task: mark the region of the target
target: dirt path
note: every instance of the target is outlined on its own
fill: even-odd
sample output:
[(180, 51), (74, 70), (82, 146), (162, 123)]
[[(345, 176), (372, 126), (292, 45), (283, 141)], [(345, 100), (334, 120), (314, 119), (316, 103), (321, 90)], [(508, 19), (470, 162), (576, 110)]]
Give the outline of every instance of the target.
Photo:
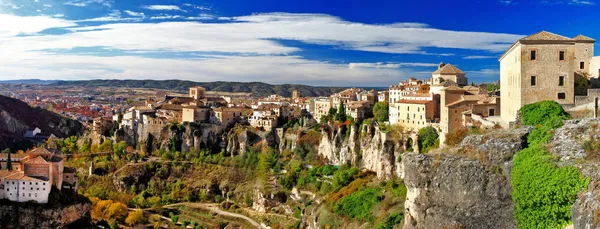
[(180, 203), (176, 204), (162, 206), (166, 208), (180, 206), (182, 205), (190, 207), (200, 208), (214, 212), (220, 215), (236, 218), (239, 218), (245, 220), (257, 228), (264, 229), (270, 229), (267, 227), (265, 227), (259, 223), (248, 217), (244, 215), (239, 214), (225, 211), (220, 209), (218, 205), (217, 204), (201, 203)]

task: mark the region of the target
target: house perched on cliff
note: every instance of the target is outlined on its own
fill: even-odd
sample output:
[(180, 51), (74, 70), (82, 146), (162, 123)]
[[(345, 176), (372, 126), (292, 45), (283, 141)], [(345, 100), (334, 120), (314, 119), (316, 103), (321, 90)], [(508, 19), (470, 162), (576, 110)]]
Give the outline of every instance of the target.
[(594, 39), (581, 35), (571, 38), (548, 32), (543, 31), (517, 40), (500, 58), (500, 89), (502, 98), (501, 105), (501, 115), (506, 127), (516, 120), (520, 108), (525, 105), (545, 100), (551, 100), (563, 105), (575, 104), (575, 82), (576, 78), (596, 75), (600, 71), (597, 62), (594, 62)]
[[(64, 167), (64, 161), (61, 155), (55, 151), (51, 151), (45, 148), (37, 148), (22, 155), (16, 155), (0, 154), (0, 163), (3, 167), (0, 170), (0, 199), (6, 199), (17, 202), (26, 202), (33, 201), (39, 203), (47, 203), (49, 194), (53, 185), (59, 190), (66, 188), (76, 190), (78, 181), (76, 176), (76, 172), (73, 168)], [(10, 158), (12, 169), (8, 170), (8, 159)]]

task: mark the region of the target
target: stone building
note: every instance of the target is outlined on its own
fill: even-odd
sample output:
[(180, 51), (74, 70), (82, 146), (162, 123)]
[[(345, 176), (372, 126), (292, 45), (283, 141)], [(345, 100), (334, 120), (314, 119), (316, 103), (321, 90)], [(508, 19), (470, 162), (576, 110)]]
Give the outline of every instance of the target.
[(370, 102), (367, 100), (363, 100), (365, 101), (354, 101), (347, 103), (349, 104), (344, 104), (346, 111), (345, 111), (347, 115), (351, 116), (354, 120), (360, 120), (364, 119), (366, 113), (370, 106)]
[(292, 94), (292, 99), (296, 99), (300, 98), (300, 94), (299, 89), (298, 91), (297, 89), (293, 91)]
[(329, 111), (333, 106), (331, 98), (327, 97), (319, 97), (313, 99), (314, 103), (313, 109), (311, 113), (316, 120), (319, 120), (324, 114), (326, 117)]
[(189, 97), (195, 99), (195, 100), (199, 100), (205, 98), (206, 89), (203, 87), (199, 86), (196, 86), (189, 88)]
[[(0, 171), (0, 198), (8, 199), (12, 201), (23, 202), (34, 201), (38, 203), (47, 203), (52, 186), (54, 186), (59, 190), (66, 188), (76, 190), (78, 181), (74, 169), (64, 167), (64, 163), (63, 158), (56, 153), (44, 148), (37, 148), (30, 151), (24, 156), (19, 156), (13, 165), (13, 170), (10, 171), (5, 168)], [(6, 161), (7, 155), (0, 155), (0, 160)]]
[(219, 107), (221, 108), (216, 108), (212, 110), (212, 114), (211, 117), (212, 123), (218, 124), (224, 127), (232, 124), (241, 119), (243, 110), (242, 108), (226, 107)]
[(574, 104), (575, 92), (575, 78), (590, 74), (595, 40), (581, 35), (571, 38), (544, 31), (517, 40), (499, 59), (500, 63), (500, 90), (502, 98), (501, 103), (501, 114), (504, 126), (508, 126), (516, 120), (520, 108), (525, 105), (545, 100), (551, 100), (563, 104)]

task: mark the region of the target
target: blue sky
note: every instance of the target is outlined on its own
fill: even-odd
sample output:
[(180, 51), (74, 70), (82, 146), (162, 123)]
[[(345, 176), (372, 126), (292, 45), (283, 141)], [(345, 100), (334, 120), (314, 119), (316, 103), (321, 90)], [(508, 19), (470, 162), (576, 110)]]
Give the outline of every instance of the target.
[(198, 81), (258, 81), (277, 84), (292, 83), (328, 86), (387, 86), (411, 77), (428, 78), (439, 62), (450, 62), (465, 71), (470, 80), (477, 83), (496, 81), (499, 77), (498, 56), (516, 40), (523, 36), (545, 30), (571, 37), (581, 34), (595, 38), (600, 37), (600, 31), (595, 29), (600, 18), (595, 0), (565, 0), (527, 1), (519, 0), (427, 1), (327, 1), (263, 0), (259, 1), (237, 0), (202, 1), (148, 0), (0, 0), (0, 80), (17, 79), (54, 79), (67, 80), (90, 79), (180, 79)]

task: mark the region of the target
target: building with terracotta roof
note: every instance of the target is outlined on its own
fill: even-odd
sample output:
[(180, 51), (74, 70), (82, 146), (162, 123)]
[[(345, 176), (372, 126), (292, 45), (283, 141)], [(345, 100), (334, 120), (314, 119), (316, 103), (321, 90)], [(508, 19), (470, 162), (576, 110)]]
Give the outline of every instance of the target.
[[(51, 151), (45, 148), (37, 148), (28, 152), (26, 156), (20, 155), (14, 155), (19, 160), (12, 160), (13, 156), (11, 153), (11, 159), (13, 170), (9, 171), (4, 166), (4, 170), (0, 170), (0, 198), (8, 199), (12, 201), (23, 202), (34, 201), (40, 203), (46, 203), (52, 186), (54, 186), (59, 190), (66, 187), (67, 188), (76, 190), (78, 181), (76, 175), (76, 170), (69, 168), (65, 168), (63, 159), (57, 151)], [(8, 155), (4, 154), (0, 156), (0, 161), (7, 161)]]
[(566, 105), (575, 103), (575, 78), (592, 75), (600, 70), (592, 68), (595, 40), (582, 35), (571, 38), (544, 31), (537, 33), (518, 40), (499, 58), (500, 64), (500, 92), (502, 97), (501, 104), (501, 116), (506, 126), (515, 121), (520, 108), (525, 105), (545, 100), (551, 100)]

